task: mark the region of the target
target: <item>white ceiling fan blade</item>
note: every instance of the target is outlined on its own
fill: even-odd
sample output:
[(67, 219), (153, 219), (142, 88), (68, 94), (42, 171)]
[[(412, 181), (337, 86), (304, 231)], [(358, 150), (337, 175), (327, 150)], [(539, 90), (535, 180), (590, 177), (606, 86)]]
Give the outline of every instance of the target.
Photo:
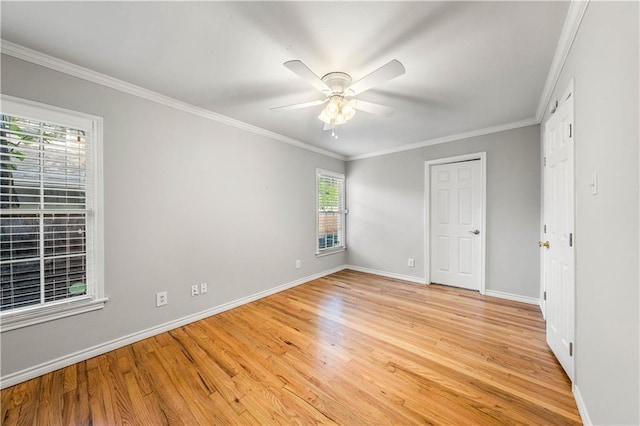
[(321, 92), (329, 95), (332, 91), (330, 87), (326, 84), (302, 62), (298, 60), (293, 60), (291, 61), (286, 61), (283, 65), (296, 74), (311, 85)]
[(378, 104), (359, 100), (350, 99), (349, 102), (355, 109), (379, 116), (388, 117), (393, 114), (395, 110), (393, 108)]
[(328, 100), (328, 97), (327, 99), (311, 101), (303, 103), (294, 104), (275, 107), (270, 108), (270, 110), (293, 110), (305, 108), (325, 104)]
[(349, 86), (345, 91), (348, 96), (352, 96), (363, 92), (382, 83), (404, 74), (406, 71), (405, 67), (397, 60), (394, 59), (386, 64), (367, 75)]

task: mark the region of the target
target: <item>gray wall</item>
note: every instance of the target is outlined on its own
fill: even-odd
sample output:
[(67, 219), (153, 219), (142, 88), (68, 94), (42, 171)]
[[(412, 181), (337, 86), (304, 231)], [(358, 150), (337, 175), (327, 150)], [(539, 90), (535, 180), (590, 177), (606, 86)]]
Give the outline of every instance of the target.
[[(429, 160), (482, 151), (487, 151), (487, 244), (486, 289), (534, 298), (539, 298), (539, 250), (538, 246), (540, 207), (540, 127), (536, 125), (377, 157), (347, 162), (347, 195), (349, 212), (347, 223), (348, 261), (351, 265), (419, 278), (425, 278), (424, 250), (425, 161)], [(408, 257), (415, 258), (415, 268), (407, 267)]]
[[(424, 160), (480, 151), (488, 152), (487, 289), (538, 298), (539, 268), (539, 126), (534, 126), (411, 151), (347, 163), (348, 231), (348, 258), (343, 254), (314, 258), (314, 173), (316, 167), (344, 171), (342, 162), (273, 141), (11, 58), (2, 56), (2, 92), (105, 117), (105, 293), (111, 298), (103, 310), (1, 334), (2, 376), (346, 263), (416, 277), (424, 277)], [(575, 79), (576, 167), (576, 382), (591, 420), (597, 424), (640, 424), (639, 269), (639, 210), (638, 3), (590, 3), (552, 99), (559, 98), (571, 78)], [(209, 281), (209, 295), (190, 298), (190, 284)], [(169, 290), (169, 306), (154, 308), (155, 291)], [(593, 197), (588, 186), (593, 172), (598, 171), (600, 193)], [(416, 268), (406, 267), (407, 256), (416, 258)], [(296, 258), (302, 259), (302, 270), (293, 269)]]
[[(345, 253), (315, 258), (315, 171), (317, 167), (344, 172), (343, 162), (135, 97), (10, 57), (2, 56), (2, 93), (104, 117), (105, 293), (110, 298), (103, 310), (3, 333), (1, 351), (3, 376), (103, 343), (324, 271), (345, 264)], [(190, 285), (209, 282), (209, 294), (190, 298)], [(169, 304), (161, 308), (155, 308), (155, 292), (167, 289)], [(295, 259), (302, 259), (302, 269), (295, 270)]]
[[(590, 2), (552, 98), (559, 99), (573, 77), (574, 81), (576, 224), (576, 383), (591, 419), (595, 424), (640, 424), (639, 353), (639, 193), (639, 67), (639, 16), (638, 3)], [(590, 185), (593, 172), (598, 172), (599, 195), (592, 195)]]

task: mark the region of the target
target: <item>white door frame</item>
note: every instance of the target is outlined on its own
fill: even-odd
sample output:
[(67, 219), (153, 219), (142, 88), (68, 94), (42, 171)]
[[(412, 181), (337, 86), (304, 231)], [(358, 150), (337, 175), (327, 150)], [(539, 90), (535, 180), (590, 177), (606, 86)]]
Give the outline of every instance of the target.
[(485, 294), (486, 256), (486, 188), (487, 184), (486, 177), (486, 152), (473, 153), (425, 161), (425, 219), (424, 230), (425, 252), (425, 284), (431, 284), (430, 269), (431, 250), (430, 235), (431, 224), (430, 211), (431, 203), (430, 199), (431, 185), (431, 168), (436, 165), (460, 162), (474, 160), (480, 160), (481, 176), (481, 223), (480, 236), (481, 240), (480, 247), (481, 254), (480, 271), (480, 294)]

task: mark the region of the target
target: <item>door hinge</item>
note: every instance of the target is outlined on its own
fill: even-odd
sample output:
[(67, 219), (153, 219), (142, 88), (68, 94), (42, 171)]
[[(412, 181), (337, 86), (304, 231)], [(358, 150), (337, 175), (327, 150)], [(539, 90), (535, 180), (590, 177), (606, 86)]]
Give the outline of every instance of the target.
[(569, 127), (569, 138), (572, 138), (572, 125), (570, 122)]
[(545, 290), (543, 293), (543, 300), (546, 301), (547, 299), (547, 293)]
[(546, 157), (544, 157), (543, 161), (543, 165), (545, 168), (547, 164), (547, 160)]
[(569, 246), (572, 247), (573, 247), (573, 233), (570, 233), (569, 236)]
[(546, 235), (547, 231), (547, 226), (545, 223), (544, 228), (544, 232)]
[(572, 356), (573, 356), (573, 344), (574, 343), (570, 342), (569, 347), (569, 355)]

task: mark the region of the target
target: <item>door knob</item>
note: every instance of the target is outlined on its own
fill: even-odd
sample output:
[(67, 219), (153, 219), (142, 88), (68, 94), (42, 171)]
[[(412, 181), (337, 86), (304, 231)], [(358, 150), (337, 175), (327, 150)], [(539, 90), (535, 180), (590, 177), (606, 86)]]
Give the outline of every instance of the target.
[(539, 242), (539, 247), (544, 247), (548, 249), (550, 248), (550, 244), (549, 241), (544, 241), (546, 242)]
[(476, 229), (477, 230), (471, 231), (468, 232), (471, 233), (475, 235), (481, 234), (480, 233), (480, 231)]

